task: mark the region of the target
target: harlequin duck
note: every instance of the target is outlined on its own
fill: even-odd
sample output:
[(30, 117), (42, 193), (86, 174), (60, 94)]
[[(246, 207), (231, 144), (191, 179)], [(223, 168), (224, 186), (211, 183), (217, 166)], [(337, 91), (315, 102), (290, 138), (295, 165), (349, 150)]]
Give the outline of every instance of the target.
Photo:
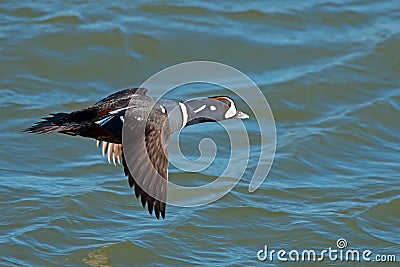
[[(193, 124), (237, 118), (244, 119), (250, 116), (236, 109), (234, 101), (228, 97), (222, 96), (194, 99), (183, 102), (153, 98), (146, 95), (148, 89), (142, 88), (130, 88), (112, 94), (89, 107), (68, 113), (55, 113), (23, 131), (37, 134), (57, 132), (69, 135), (77, 135), (96, 139), (98, 147), (102, 142), (102, 155), (108, 154), (108, 162), (122, 163), (130, 186), (134, 188), (136, 197), (141, 200), (143, 207), (147, 206), (149, 213), (152, 214), (153, 210), (158, 220), (160, 215), (165, 219), (166, 199), (166, 189), (168, 177), (168, 165), (167, 146), (170, 134), (180, 130), (185, 127)], [(126, 135), (124, 144), (129, 147), (122, 147), (122, 137)]]

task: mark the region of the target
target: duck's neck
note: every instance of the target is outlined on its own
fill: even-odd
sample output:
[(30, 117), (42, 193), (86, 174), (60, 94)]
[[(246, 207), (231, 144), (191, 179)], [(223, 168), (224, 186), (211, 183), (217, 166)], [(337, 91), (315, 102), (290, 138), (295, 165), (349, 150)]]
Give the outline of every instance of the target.
[(207, 122), (219, 121), (225, 119), (224, 117), (226, 109), (223, 107), (223, 103), (219, 101), (208, 98), (202, 98), (198, 99), (189, 100), (184, 102), (180, 102), (169, 100), (162, 100), (158, 102), (161, 105), (167, 110), (171, 133), (181, 130), (183, 127), (191, 125), (200, 123)]

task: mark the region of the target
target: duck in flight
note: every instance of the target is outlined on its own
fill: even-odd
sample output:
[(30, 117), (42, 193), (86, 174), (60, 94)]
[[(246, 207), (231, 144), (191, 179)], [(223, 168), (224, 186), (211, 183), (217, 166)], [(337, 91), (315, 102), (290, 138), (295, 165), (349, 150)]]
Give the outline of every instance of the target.
[(146, 95), (148, 89), (142, 88), (130, 88), (110, 95), (92, 106), (68, 113), (53, 113), (23, 131), (40, 134), (56, 132), (69, 135), (87, 137), (96, 139), (98, 147), (102, 143), (102, 153), (108, 155), (108, 162), (122, 163), (125, 175), (127, 176), (130, 187), (134, 187), (135, 196), (141, 201), (143, 207), (147, 206), (150, 215), (154, 212), (155, 216), (165, 218), (166, 202), (166, 191), (168, 176), (168, 156), (167, 147), (170, 135), (190, 125), (206, 122), (219, 121), (236, 118), (244, 119), (250, 116), (236, 109), (234, 101), (228, 97), (222, 96), (194, 99), (183, 102), (171, 100), (153, 98)]

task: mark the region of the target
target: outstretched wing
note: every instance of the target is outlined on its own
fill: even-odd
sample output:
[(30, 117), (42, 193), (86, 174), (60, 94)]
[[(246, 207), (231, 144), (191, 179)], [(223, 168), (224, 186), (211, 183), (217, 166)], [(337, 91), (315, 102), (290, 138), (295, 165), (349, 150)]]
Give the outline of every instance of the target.
[(165, 218), (168, 171), (168, 156), (167, 147), (169, 140), (169, 126), (167, 114), (154, 108), (150, 113), (139, 109), (137, 110), (132, 110), (132, 115), (128, 112), (126, 113), (123, 134), (123, 157), (122, 162), (124, 167), (124, 171), (128, 178), (129, 185), (134, 188), (136, 197), (141, 199), (143, 207), (147, 206), (149, 213), (155, 212), (155, 215), (158, 219), (160, 215)]
[(99, 101), (94, 105), (96, 105), (107, 102), (112, 102), (116, 100), (126, 99), (127, 98), (129, 99), (135, 94), (145, 95), (146, 94), (148, 90), (145, 88), (128, 88), (130, 89), (125, 89), (112, 94)]

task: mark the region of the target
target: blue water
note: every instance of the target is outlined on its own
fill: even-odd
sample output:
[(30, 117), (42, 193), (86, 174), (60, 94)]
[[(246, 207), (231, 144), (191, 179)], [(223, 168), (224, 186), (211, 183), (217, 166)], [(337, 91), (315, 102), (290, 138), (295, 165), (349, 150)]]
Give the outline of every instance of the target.
[[(370, 250), (376, 255), (394, 255), (400, 260), (399, 212), (400, 202), (399, 128), (400, 94), (400, 20), (397, 1), (345, 1), (238, 1), (234, 2), (176, 1), (168, 3), (149, 1), (122, 1), (26, 2), (4, 1), (0, 3), (0, 112), (2, 140), (0, 154), (0, 252), (0, 266), (84, 266), (267, 265), (282, 265), (279, 260), (260, 262), (256, 253), (267, 245), (271, 249), (299, 250), (336, 248), (336, 240), (345, 237), (349, 249)], [(168, 66), (192, 60), (210, 60), (230, 65), (242, 71), (257, 83), (272, 109), (277, 129), (277, 149), (272, 169), (262, 186), (252, 194), (247, 190), (259, 156), (260, 140), (256, 119), (251, 118), (244, 123), (250, 136), (251, 156), (244, 177), (228, 195), (209, 205), (190, 208), (168, 206), (166, 220), (160, 220), (148, 215), (135, 198), (120, 167), (110, 166), (92, 140), (55, 134), (41, 136), (29, 135), (20, 131), (49, 113), (83, 108), (120, 89), (138, 86), (150, 76)], [(181, 145), (187, 158), (196, 158), (199, 154), (197, 140), (211, 136), (220, 149), (214, 168), (197, 173), (182, 172), (171, 166), (170, 179), (186, 185), (205, 184), (220, 175), (219, 165), (227, 161), (229, 144), (219, 125), (205, 124), (186, 129), (183, 133)], [(221, 94), (221, 88), (193, 86), (171, 93), (171, 97), (183, 100), (196, 97)], [(312, 265), (342, 266), (346, 262), (326, 260)], [(363, 263), (353, 265), (392, 266), (396, 263)], [(295, 266), (310, 266), (310, 262), (297, 262)]]

